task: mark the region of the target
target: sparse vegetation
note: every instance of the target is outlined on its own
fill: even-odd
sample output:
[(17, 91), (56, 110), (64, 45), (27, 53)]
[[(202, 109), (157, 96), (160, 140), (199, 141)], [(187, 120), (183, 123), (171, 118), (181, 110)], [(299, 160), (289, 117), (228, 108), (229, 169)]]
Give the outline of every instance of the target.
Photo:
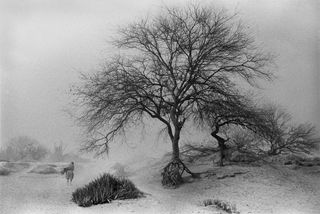
[(42, 164), (37, 166), (31, 170), (30, 169), (30, 173), (45, 174), (58, 174), (59, 172), (59, 171), (56, 165), (48, 164)]
[(307, 123), (301, 124), (295, 124), (292, 120), (291, 116), (283, 109), (279, 107), (271, 105), (260, 109), (262, 121), (264, 125), (258, 125), (256, 133), (251, 130), (240, 128), (234, 128), (229, 130), (230, 144), (238, 150), (238, 151), (261, 158), (269, 158), (272, 156), (282, 156), (278, 158), (274, 158), (274, 160), (289, 159), (286, 164), (291, 164), (301, 162), (301, 159), (315, 151), (319, 148), (320, 139), (316, 132), (315, 126)]
[(252, 153), (256, 155), (262, 155), (265, 151), (263, 148), (262, 138), (257, 134), (250, 130), (242, 128), (243, 127), (233, 127), (232, 129), (228, 130), (228, 135), (230, 136), (230, 140), (229, 142), (230, 146), (235, 148), (237, 151), (247, 153)]
[(296, 155), (289, 155), (291, 156), (287, 157), (285, 162), (283, 163), (286, 165), (290, 165), (294, 164), (298, 166), (305, 166), (309, 167), (316, 166), (320, 166), (320, 158), (318, 157), (304, 157)]
[(8, 145), (0, 151), (0, 159), (3, 159), (9, 161), (38, 161), (43, 159), (47, 155), (48, 151), (45, 147), (40, 144), (37, 140), (27, 136), (18, 136), (20, 137), (11, 138), (13, 139), (9, 140)]
[(9, 175), (11, 172), (10, 170), (2, 167), (0, 167), (0, 175), (3, 176)]
[(8, 174), (19, 172), (26, 169), (30, 167), (30, 163), (14, 162), (1, 162), (0, 169), (0, 175), (10, 175)]
[(316, 131), (315, 126), (307, 123), (303, 124), (294, 124), (292, 121), (291, 115), (284, 110), (276, 106), (267, 106), (264, 111), (265, 120), (268, 126), (268, 130), (263, 133), (263, 138), (266, 146), (268, 146), (268, 155), (290, 154), (294, 153), (301, 154), (309, 154), (313, 151), (319, 148), (320, 139)]
[[(194, 150), (196, 153), (188, 159), (194, 159), (206, 156), (215, 153), (218, 148), (221, 154), (219, 157), (234, 162), (250, 162), (262, 159), (267, 159), (273, 162), (282, 163), (289, 165), (295, 164), (299, 166), (313, 166), (318, 164), (317, 161), (303, 160), (305, 155), (310, 155), (319, 148), (320, 143), (320, 139), (316, 132), (315, 126), (307, 123), (301, 124), (297, 124), (293, 123), (290, 115), (285, 110), (275, 106), (260, 107), (253, 108), (255, 113), (244, 112), (243, 116), (239, 115), (229, 116), (225, 113), (219, 114), (219, 111), (213, 113), (209, 112), (211, 114), (212, 120), (206, 119), (212, 122), (214, 118), (219, 121), (212, 124), (218, 127), (214, 130), (218, 131), (223, 125), (227, 125), (228, 130), (223, 130), (225, 137), (215, 136), (217, 141), (221, 141), (215, 149), (208, 146), (201, 147), (193, 146), (188, 146), (188, 150)], [(294, 155), (294, 159), (290, 160), (286, 157)], [(251, 115), (251, 119), (245, 116), (246, 114)], [(225, 109), (221, 112), (229, 111)], [(231, 115), (235, 111), (230, 111)], [(234, 123), (231, 118), (235, 119)], [(220, 163), (223, 163), (221, 158)], [(242, 112), (238, 110), (237, 112)]]
[(186, 161), (190, 163), (195, 162), (193, 161), (200, 159), (198, 158), (208, 157), (212, 156), (215, 153), (219, 152), (219, 148), (216, 147), (211, 144), (213, 143), (209, 143), (201, 145), (200, 146), (192, 144), (186, 144), (182, 149), (181, 153), (181, 157)]
[(49, 162), (72, 162), (70, 161), (77, 162), (86, 162), (87, 160), (73, 153), (66, 153), (66, 147), (63, 143), (63, 142), (58, 143), (60, 144), (54, 144), (52, 152), (50, 152), (47, 156), (46, 160)]
[(221, 210), (230, 214), (241, 214), (239, 213), (241, 212), (237, 211), (236, 206), (224, 201), (216, 199), (207, 199), (203, 201), (203, 205), (206, 206), (212, 206), (216, 207), (216, 208)]
[(53, 149), (52, 153), (48, 156), (48, 160), (55, 162), (63, 162), (65, 158), (65, 147), (64, 147), (62, 142), (61, 141), (59, 145), (57, 145), (55, 144), (53, 148)]
[(139, 190), (136, 187), (130, 180), (123, 178), (119, 178), (110, 174), (105, 173), (98, 178), (81, 188), (76, 189), (72, 194), (72, 201), (79, 205), (83, 207), (87, 207), (98, 204), (109, 203), (113, 200), (121, 200), (138, 198), (143, 196), (143, 193)]
[[(214, 98), (214, 100), (210, 102), (206, 101), (199, 102), (200, 107), (197, 111), (194, 118), (197, 124), (198, 123), (200, 127), (206, 126), (209, 128), (211, 136), (215, 139), (218, 144), (219, 151), (220, 155), (220, 160), (219, 165), (223, 167), (223, 162), (226, 157), (226, 150), (229, 149), (227, 145), (231, 139), (227, 137), (226, 133), (231, 130), (241, 127), (242, 129), (257, 133), (267, 130), (267, 126), (261, 110), (249, 99), (249, 96), (245, 96), (241, 95), (238, 91), (234, 89), (235, 90), (231, 91), (221, 99)], [(245, 146), (248, 142), (243, 143)]]

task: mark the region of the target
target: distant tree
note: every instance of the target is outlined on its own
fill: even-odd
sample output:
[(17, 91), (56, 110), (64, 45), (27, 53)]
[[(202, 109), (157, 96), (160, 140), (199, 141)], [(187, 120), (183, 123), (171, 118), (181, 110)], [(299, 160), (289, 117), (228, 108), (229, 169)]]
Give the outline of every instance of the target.
[(112, 167), (112, 168), (114, 171), (114, 175), (116, 175), (118, 177), (128, 177), (128, 172), (126, 172), (125, 167), (125, 165), (119, 163), (115, 163)]
[(225, 13), (210, 7), (201, 7), (196, 4), (181, 8), (165, 8), (160, 15), (140, 20), (120, 29), (114, 44), (121, 50), (121, 54), (106, 62), (102, 69), (95, 74), (84, 76), (84, 84), (74, 90), (83, 111), (79, 117), (80, 122), (86, 125), (88, 132), (92, 139), (83, 148), (88, 151), (96, 151), (97, 155), (108, 151), (109, 142), (129, 128), (142, 122), (144, 118), (156, 119), (164, 125), (172, 143), (172, 161), (164, 168), (162, 184), (167, 185), (175, 185), (182, 182), (181, 174), (185, 171), (193, 175), (180, 159), (179, 150), (179, 143), (181, 131), (187, 121), (198, 107), (200, 101), (209, 101), (220, 100), (229, 95), (229, 88), (233, 88), (240, 78), (252, 84), (256, 78), (270, 78), (270, 73), (265, 69), (270, 60), (269, 56), (265, 55), (255, 46), (252, 38), (245, 32), (245, 28), (240, 24), (235, 23), (235, 16), (229, 16)]
[(53, 161), (59, 162), (64, 161), (66, 155), (65, 152), (65, 147), (64, 147), (62, 142), (59, 142), (61, 143), (57, 145), (55, 144), (53, 148), (52, 154), (50, 156), (50, 160)]
[(9, 141), (6, 148), (3, 149), (2, 154), (2, 158), (8, 160), (12, 161), (25, 160), (40, 160), (44, 158), (47, 155), (48, 151), (45, 147), (40, 144), (37, 140), (27, 136), (20, 136), (10, 139)]
[(279, 107), (275, 106), (268, 106), (264, 108), (265, 115), (266, 125), (268, 125), (268, 131), (263, 133), (263, 138), (269, 149), (268, 152), (269, 155), (278, 155), (284, 153), (307, 153), (307, 154), (316, 149), (319, 148), (320, 139), (317, 135), (316, 129), (313, 125), (308, 123), (300, 124), (293, 124), (291, 120), (291, 115), (284, 110)]

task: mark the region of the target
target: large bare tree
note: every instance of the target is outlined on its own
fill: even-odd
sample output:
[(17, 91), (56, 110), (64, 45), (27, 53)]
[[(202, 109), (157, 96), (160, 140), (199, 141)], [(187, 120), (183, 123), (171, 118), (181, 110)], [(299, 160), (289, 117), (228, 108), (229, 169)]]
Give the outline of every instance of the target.
[[(172, 143), (172, 161), (164, 168), (163, 177), (163, 185), (179, 184), (182, 180), (181, 175), (184, 170), (192, 174), (180, 160), (179, 151), (179, 142), (181, 131), (185, 124), (198, 107), (200, 101), (207, 101), (222, 100), (229, 95), (241, 78), (253, 85), (256, 78), (269, 78), (270, 74), (266, 69), (270, 57), (264, 54), (254, 45), (254, 41), (241, 24), (236, 21), (236, 16), (230, 16), (223, 12), (207, 6), (192, 5), (182, 8), (166, 8), (158, 15), (136, 21), (120, 29), (113, 44), (120, 49), (120, 54), (106, 61), (105, 66), (95, 74), (84, 76), (85, 83), (76, 90), (76, 94), (79, 99), (83, 110), (80, 119), (88, 127), (88, 131), (93, 137), (84, 148), (90, 151), (94, 150), (100, 154), (107, 151), (109, 143), (119, 134), (147, 117), (159, 120), (165, 127)], [(97, 137), (97, 133), (103, 134), (101, 138)]]

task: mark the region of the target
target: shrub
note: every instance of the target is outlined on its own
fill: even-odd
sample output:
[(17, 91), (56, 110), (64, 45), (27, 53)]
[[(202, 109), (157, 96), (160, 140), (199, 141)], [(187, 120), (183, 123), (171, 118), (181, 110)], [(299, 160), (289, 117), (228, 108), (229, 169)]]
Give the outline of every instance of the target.
[(83, 207), (87, 207), (98, 204), (109, 203), (113, 200), (119, 199), (120, 200), (131, 199), (141, 197), (143, 196), (143, 193), (135, 187), (135, 186), (130, 180), (123, 178), (119, 178), (114, 176), (110, 174), (105, 173), (98, 178), (92, 181), (88, 184), (81, 188), (76, 189), (72, 194), (72, 201), (79, 205)]
[(233, 162), (241, 162), (248, 163), (253, 162), (259, 159), (258, 158), (254, 153), (247, 152), (243, 152), (235, 151), (230, 155), (229, 160)]
[(65, 145), (64, 147), (62, 142), (58, 145), (55, 144), (53, 148), (53, 151), (48, 155), (47, 160), (49, 160), (51, 162), (65, 162), (65, 156), (66, 154), (64, 153), (66, 148)]
[(259, 136), (250, 130), (239, 127), (233, 127), (232, 129), (228, 130), (228, 135), (230, 136), (231, 140), (229, 143), (231, 147), (237, 147), (235, 148), (239, 151), (251, 151), (257, 153), (259, 152), (259, 141), (262, 139), (259, 139)]
[(45, 164), (37, 166), (30, 171), (30, 173), (46, 174), (56, 174), (60, 172), (57, 170), (55, 165)]
[(9, 175), (11, 171), (8, 169), (4, 168), (0, 168), (0, 175), (3, 176)]
[(201, 158), (210, 157), (214, 154), (218, 152), (220, 150), (215, 146), (211, 146), (212, 142), (207, 142), (209, 143), (204, 143), (200, 145), (201, 146), (191, 144), (187, 144), (182, 148), (180, 153), (182, 159), (188, 162), (193, 162)]
[(268, 129), (263, 134), (264, 141), (265, 141), (269, 148), (268, 153), (269, 155), (290, 154), (294, 153), (299, 154), (309, 154), (319, 149), (320, 139), (317, 133), (316, 128), (314, 125), (308, 123), (300, 124), (296, 124), (292, 123), (292, 119), (291, 115), (284, 110), (278, 107), (274, 106), (265, 107), (264, 115)]
[(214, 206), (218, 209), (220, 209), (228, 213), (233, 214), (241, 214), (239, 213), (241, 212), (237, 211), (236, 206), (224, 201), (216, 199), (207, 199), (203, 201), (203, 205), (206, 206)]
[(30, 167), (30, 163), (24, 163), (10, 162), (6, 162), (4, 163), (3, 163), (2, 167), (7, 169), (11, 172), (19, 172), (26, 169)]

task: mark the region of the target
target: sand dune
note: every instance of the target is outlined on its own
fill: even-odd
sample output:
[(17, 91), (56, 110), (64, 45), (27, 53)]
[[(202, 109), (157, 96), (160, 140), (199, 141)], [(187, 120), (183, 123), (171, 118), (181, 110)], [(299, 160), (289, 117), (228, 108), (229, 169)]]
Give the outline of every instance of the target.
[(123, 201), (114, 201), (110, 204), (99, 205), (88, 208), (79, 207), (70, 201), (72, 192), (78, 187), (82, 186), (100, 174), (112, 171), (112, 166), (102, 161), (98, 162), (84, 163), (76, 165), (74, 183), (69, 187), (61, 174), (40, 174), (28, 173), (33, 166), (32, 164), (28, 169), (0, 177), (0, 194), (1, 200), (0, 213), (24, 214), (29, 213), (81, 213), (85, 214), (100, 213), (220, 213), (214, 207), (205, 207), (200, 204), (206, 199), (220, 199), (235, 204), (239, 213), (267, 214), (271, 213), (284, 214), (318, 214), (320, 210), (320, 167), (302, 167), (295, 169), (291, 166), (264, 165), (260, 166), (238, 165), (231, 165), (221, 168), (211, 166), (210, 161), (195, 162), (189, 167), (196, 172), (202, 172), (200, 180), (186, 177), (187, 183), (176, 189), (166, 189), (161, 186), (160, 177), (160, 171), (164, 163), (150, 158), (142, 164), (136, 163), (131, 166), (126, 166), (132, 181), (143, 191), (147, 194), (145, 198)]

